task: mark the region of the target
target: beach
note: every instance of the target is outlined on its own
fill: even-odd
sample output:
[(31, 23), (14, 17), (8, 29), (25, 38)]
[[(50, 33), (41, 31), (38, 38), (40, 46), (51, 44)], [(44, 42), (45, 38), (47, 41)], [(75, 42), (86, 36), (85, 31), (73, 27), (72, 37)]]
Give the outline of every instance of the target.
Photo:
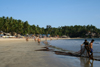
[(52, 67), (50, 66), (55, 67), (62, 67), (60, 66), (66, 67), (62, 64), (61, 63), (61, 62), (56, 59), (53, 55), (54, 54), (50, 52), (36, 51), (34, 50), (42, 49), (43, 46), (44, 48), (44, 46), (40, 44), (39, 46), (38, 43), (31, 39), (28, 41), (27, 41), (24, 39), (1, 39), (0, 42), (0, 67)]
[[(81, 64), (81, 62), (79, 60), (80, 58), (67, 56), (57, 55), (56, 56), (53, 52), (47, 51), (38, 51), (36, 50), (43, 49), (45, 48), (42, 48), (46, 46), (41, 43), (40, 44), (40, 45), (32, 39), (29, 39), (29, 41), (26, 41), (25, 38), (17, 38), (15, 39), (0, 39), (0, 67), (84, 67), (86, 65), (87, 65), (86, 67), (88, 67), (89, 64)], [(94, 61), (94, 66), (97, 67), (98, 67), (100, 62)], [(46, 40), (44, 39), (44, 38), (40, 40), (42, 41)], [(84, 61), (84, 57), (83, 59), (81, 57), (82, 61), (83, 60), (82, 63)]]

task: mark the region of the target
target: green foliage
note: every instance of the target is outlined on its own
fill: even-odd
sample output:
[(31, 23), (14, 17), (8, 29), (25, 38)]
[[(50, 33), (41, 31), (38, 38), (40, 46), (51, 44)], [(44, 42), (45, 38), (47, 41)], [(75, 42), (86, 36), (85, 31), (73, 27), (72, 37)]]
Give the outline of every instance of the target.
[(3, 31), (8, 33), (12, 32), (11, 33), (15, 32), (21, 34), (21, 35), (32, 34), (50, 34), (51, 36), (55, 36), (60, 35), (58, 36), (66, 35), (70, 37), (92, 37), (92, 36), (93, 32), (95, 35), (93, 37), (100, 37), (100, 29), (98, 29), (94, 26), (93, 25), (89, 25), (85, 26), (86, 25), (82, 26), (78, 25), (72, 26), (62, 26), (57, 28), (50, 26), (52, 25), (47, 25), (46, 28), (40, 28), (39, 25), (35, 26), (36, 25), (30, 25), (29, 26), (28, 21), (22, 22), (24, 21), (13, 19), (12, 17), (8, 18), (10, 17), (6, 17), (2, 16), (4, 17), (0, 17), (0, 31)]

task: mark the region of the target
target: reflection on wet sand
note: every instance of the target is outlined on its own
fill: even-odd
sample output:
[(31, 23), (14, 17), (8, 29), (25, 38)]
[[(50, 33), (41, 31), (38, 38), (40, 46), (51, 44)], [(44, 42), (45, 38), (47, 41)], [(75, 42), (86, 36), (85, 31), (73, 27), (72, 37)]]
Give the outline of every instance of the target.
[(80, 59), (80, 63), (82, 67), (93, 67), (93, 61), (95, 60), (90, 60), (89, 58), (85, 58), (81, 57)]

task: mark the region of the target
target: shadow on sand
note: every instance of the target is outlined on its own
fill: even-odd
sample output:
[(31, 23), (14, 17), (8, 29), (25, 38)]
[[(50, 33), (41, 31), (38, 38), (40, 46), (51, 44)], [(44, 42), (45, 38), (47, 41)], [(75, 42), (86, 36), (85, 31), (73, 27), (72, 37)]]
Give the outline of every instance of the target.
[[(52, 49), (50, 49), (47, 47), (42, 47), (42, 49), (36, 50), (34, 51), (51, 51), (55, 53), (57, 55), (62, 55), (69, 56), (80, 57), (89, 58), (86, 56), (82, 56), (78, 53), (77, 52), (75, 53), (68, 52), (56, 51)], [(94, 59), (92, 60), (100, 61), (100, 59)]]

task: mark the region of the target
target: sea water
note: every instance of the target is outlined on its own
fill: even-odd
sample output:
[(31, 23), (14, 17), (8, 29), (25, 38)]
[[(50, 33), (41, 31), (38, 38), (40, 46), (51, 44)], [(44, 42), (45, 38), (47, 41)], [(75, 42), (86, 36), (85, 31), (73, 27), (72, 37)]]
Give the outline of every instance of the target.
[[(63, 39), (61, 40), (54, 40), (48, 41), (49, 45), (56, 46), (54, 47), (60, 48), (64, 50), (68, 50), (72, 52), (78, 52), (81, 48), (81, 43), (82, 45), (85, 39)], [(94, 39), (95, 40), (93, 44), (93, 50), (94, 56), (100, 56), (100, 38), (88, 38), (87, 41), (90, 43), (92, 39)]]
[[(50, 40), (52, 41), (48, 40), (49, 45), (55, 46), (54, 49), (58, 48), (59, 48), (59, 49), (56, 49), (59, 51), (60, 48), (60, 50), (61, 52), (61, 48), (63, 52), (63, 50), (73, 52), (78, 52), (81, 48), (81, 44), (83, 44), (83, 43), (86, 38), (84, 39), (64, 39), (58, 40), (60, 39), (56, 40)], [(73, 66), (70, 67), (99, 67), (100, 65), (100, 61), (92, 60), (88, 59), (90, 58), (78, 57), (69, 56), (59, 55), (54, 55), (59, 59), (61, 59), (59, 60), (65, 64), (70, 64), (70, 62)], [(90, 43), (92, 39), (94, 39), (95, 40), (93, 44), (93, 54), (94, 58), (100, 59), (100, 38), (88, 38), (87, 41)]]

